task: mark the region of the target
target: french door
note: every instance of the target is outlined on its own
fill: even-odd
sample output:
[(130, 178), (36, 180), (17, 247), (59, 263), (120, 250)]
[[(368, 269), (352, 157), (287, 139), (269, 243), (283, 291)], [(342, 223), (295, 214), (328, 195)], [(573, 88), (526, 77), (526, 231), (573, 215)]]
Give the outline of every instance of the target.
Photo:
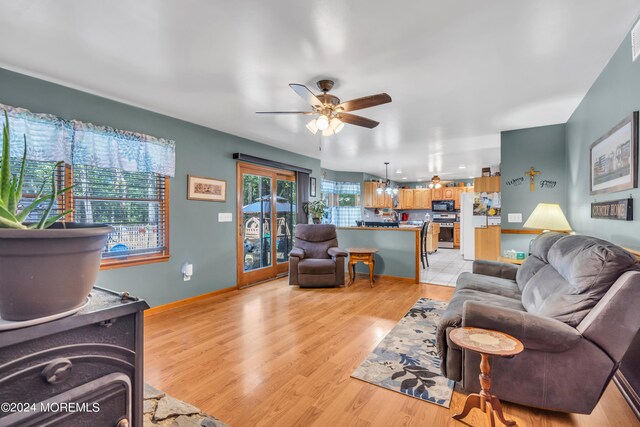
[(296, 184), (294, 172), (264, 167), (238, 162), (237, 171), (237, 213), (238, 223), (237, 258), (238, 287), (243, 287), (288, 273), (289, 253), (293, 247), (296, 218)]

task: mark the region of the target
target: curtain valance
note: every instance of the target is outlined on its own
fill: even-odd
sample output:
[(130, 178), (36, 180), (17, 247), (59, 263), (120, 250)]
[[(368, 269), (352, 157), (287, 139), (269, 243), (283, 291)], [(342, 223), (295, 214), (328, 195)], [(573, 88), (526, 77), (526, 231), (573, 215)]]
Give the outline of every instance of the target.
[[(11, 157), (22, 158), (24, 151), (24, 138), (26, 134), (27, 146), (27, 159), (31, 160), (49, 162), (64, 161), (71, 165), (72, 155), (73, 126), (69, 122), (48, 114), (37, 114), (25, 109), (12, 107), (0, 104), (2, 128), (4, 128), (4, 110), (8, 114), (10, 126)], [(0, 145), (0, 155), (3, 149)]]
[(0, 109), (6, 110), (9, 116), (12, 146), (11, 157), (21, 157), (24, 149), (23, 134), (27, 139), (27, 156), (28, 160), (47, 161), (63, 161), (72, 165), (86, 165), (98, 167), (119, 169), (130, 172), (150, 172), (173, 177), (175, 173), (175, 142), (135, 132), (125, 131), (78, 121), (62, 119), (52, 115), (32, 113), (25, 109), (12, 107), (0, 104)]
[(175, 176), (175, 141), (153, 137), (148, 135), (81, 122), (73, 120), (73, 127), (74, 134), (73, 141), (73, 165), (86, 165), (98, 167), (119, 169), (130, 172), (152, 172), (167, 176)]

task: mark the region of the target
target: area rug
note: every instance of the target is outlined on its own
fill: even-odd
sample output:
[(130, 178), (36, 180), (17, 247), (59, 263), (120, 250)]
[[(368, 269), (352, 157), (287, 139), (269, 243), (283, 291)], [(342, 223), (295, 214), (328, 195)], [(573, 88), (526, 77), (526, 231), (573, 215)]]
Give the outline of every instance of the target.
[(447, 306), (446, 302), (434, 301), (427, 298), (420, 298), (410, 310), (367, 357), (352, 375), (352, 377), (416, 398), (448, 408), (455, 382), (442, 376), (440, 370), (441, 361), (436, 352), (436, 329), (440, 318)]

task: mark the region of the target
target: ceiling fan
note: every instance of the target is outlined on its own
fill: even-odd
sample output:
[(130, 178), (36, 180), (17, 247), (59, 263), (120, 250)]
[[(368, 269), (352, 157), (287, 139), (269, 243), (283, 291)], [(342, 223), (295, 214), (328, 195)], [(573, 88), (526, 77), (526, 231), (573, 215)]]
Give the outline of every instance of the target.
[(293, 83), (289, 85), (297, 94), (312, 106), (313, 111), (256, 112), (256, 114), (289, 114), (318, 115), (306, 126), (314, 135), (320, 130), (324, 136), (329, 136), (339, 132), (343, 129), (345, 123), (368, 128), (375, 128), (379, 122), (360, 116), (347, 113), (349, 112), (364, 109), (391, 102), (391, 97), (385, 93), (368, 96), (344, 102), (334, 95), (328, 93), (333, 87), (335, 83), (331, 80), (320, 80), (316, 83), (322, 94), (315, 95), (305, 85)]

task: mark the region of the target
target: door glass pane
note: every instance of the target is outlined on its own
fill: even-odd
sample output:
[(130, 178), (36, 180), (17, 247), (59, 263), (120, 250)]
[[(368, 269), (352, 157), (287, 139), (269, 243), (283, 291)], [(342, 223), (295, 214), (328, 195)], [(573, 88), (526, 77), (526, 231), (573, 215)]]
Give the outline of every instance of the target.
[(294, 229), (296, 222), (296, 185), (295, 181), (281, 179), (277, 179), (276, 192), (277, 197), (276, 202), (276, 222), (277, 226), (276, 241), (276, 254), (278, 263), (288, 262), (289, 257), (289, 253), (293, 247), (294, 235)]
[(267, 267), (272, 265), (271, 250), (271, 178), (252, 174), (243, 174), (243, 198), (242, 219), (243, 223), (244, 271), (249, 271)]

